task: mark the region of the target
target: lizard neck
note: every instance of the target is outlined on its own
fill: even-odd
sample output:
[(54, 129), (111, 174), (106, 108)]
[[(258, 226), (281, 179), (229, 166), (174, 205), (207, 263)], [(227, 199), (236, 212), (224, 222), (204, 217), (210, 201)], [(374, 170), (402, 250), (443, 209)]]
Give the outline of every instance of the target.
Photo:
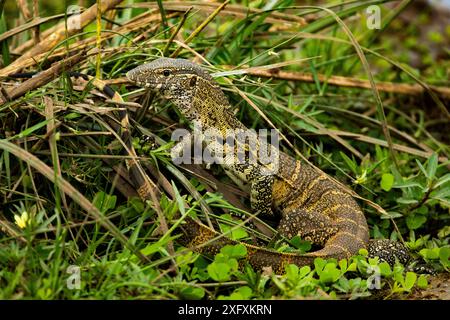
[(235, 129), (236, 123), (233, 121), (234, 115), (228, 110), (230, 106), (227, 97), (216, 83), (200, 78), (198, 78), (196, 87), (191, 92), (174, 97), (173, 101), (182, 114), (190, 121), (199, 124), (205, 129), (213, 128), (220, 129), (225, 129), (234, 126), (230, 129)]

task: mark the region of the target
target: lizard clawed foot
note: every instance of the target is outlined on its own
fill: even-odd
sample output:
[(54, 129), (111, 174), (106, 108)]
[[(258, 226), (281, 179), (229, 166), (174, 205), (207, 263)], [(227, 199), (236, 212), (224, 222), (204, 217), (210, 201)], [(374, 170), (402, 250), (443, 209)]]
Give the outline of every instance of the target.
[(437, 274), (436, 270), (425, 262), (423, 261), (421, 261), (419, 262), (407, 267), (406, 270), (408, 271), (412, 271), (418, 274), (428, 274), (435, 275)]
[(392, 266), (395, 264), (396, 258), (401, 263), (405, 265), (411, 258), (409, 251), (403, 244), (399, 242), (386, 239), (374, 239), (369, 241), (368, 248), (369, 257), (379, 257), (379, 259), (388, 263)]

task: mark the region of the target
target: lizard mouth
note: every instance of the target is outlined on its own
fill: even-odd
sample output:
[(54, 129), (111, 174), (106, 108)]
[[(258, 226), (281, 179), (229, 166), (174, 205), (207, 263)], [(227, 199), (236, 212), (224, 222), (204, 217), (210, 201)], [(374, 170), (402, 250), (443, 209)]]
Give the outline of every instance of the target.
[(126, 77), (132, 82), (141, 87), (150, 88), (148, 89), (156, 90), (161, 88), (162, 84), (151, 81), (150, 79), (136, 69), (132, 69), (126, 73)]
[(134, 68), (133, 70), (128, 71), (126, 74), (126, 76), (131, 82), (135, 83), (139, 86), (144, 86), (145, 84), (144, 82), (139, 79), (137, 72), (136, 73)]

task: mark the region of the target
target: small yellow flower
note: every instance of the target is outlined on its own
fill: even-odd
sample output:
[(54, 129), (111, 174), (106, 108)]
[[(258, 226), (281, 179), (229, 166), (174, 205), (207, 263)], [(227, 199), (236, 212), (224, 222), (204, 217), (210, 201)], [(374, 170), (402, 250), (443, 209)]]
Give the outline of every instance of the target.
[(14, 215), (15, 223), (20, 227), (18, 228), (24, 229), (29, 222), (29, 220), (28, 213), (25, 211), (23, 211), (21, 215), (22, 216), (16, 215)]
[(367, 172), (365, 169), (360, 176), (359, 174), (354, 182), (356, 184), (362, 184), (366, 182), (367, 180)]

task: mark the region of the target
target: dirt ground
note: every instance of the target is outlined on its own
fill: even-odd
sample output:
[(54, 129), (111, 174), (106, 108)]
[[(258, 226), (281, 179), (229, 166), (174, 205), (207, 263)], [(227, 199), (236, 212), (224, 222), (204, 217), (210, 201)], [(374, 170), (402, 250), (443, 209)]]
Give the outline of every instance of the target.
[(413, 300), (450, 300), (450, 273), (441, 273), (435, 276), (431, 276), (427, 279), (429, 284), (427, 288), (422, 290), (418, 290), (413, 293), (407, 298)]

